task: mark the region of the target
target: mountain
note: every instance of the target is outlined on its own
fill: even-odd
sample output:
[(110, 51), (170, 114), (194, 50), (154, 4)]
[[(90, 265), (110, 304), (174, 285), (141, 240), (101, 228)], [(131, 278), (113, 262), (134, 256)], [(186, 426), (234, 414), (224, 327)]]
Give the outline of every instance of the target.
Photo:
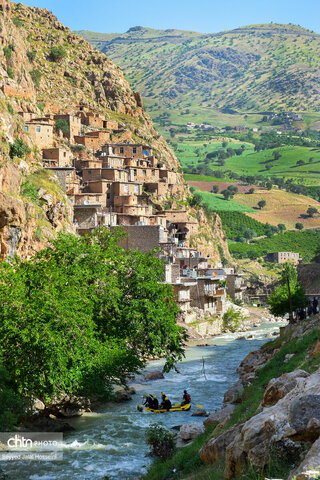
[[(213, 257), (220, 259), (218, 245), (225, 255), (229, 255), (219, 217), (215, 217), (211, 227), (199, 210), (198, 215), (188, 204), (189, 190), (183, 179), (179, 162), (161, 135), (155, 131), (150, 117), (145, 113), (140, 94), (133, 91), (119, 67), (83, 39), (61, 24), (49, 10), (29, 7), (4, 0), (0, 4), (0, 26), (2, 33), (0, 40), (0, 121), (1, 143), (0, 174), (0, 259), (15, 255), (28, 256), (42, 248), (59, 230), (72, 232), (73, 214), (71, 205), (53, 173), (42, 168), (42, 147), (34, 141), (24, 122), (29, 115), (46, 124), (51, 123), (53, 130), (53, 147), (66, 148), (71, 156), (77, 147), (64, 138), (54, 122), (54, 114), (76, 116), (82, 104), (92, 115), (100, 115), (107, 120), (115, 121), (119, 127), (110, 132), (113, 144), (124, 140), (150, 146), (156, 159), (176, 174), (177, 182), (174, 194), (155, 199), (160, 208), (169, 201), (173, 210), (184, 210), (187, 217), (191, 215), (197, 225), (193, 245), (203, 245)], [(89, 149), (84, 149), (84, 159), (92, 154)]]
[(87, 39), (95, 47), (103, 52), (122, 68), (133, 87), (138, 89), (151, 105), (162, 103), (172, 109), (195, 111), (202, 107), (218, 109), (222, 112), (250, 112), (286, 110), (305, 111), (320, 111), (320, 85), (318, 80), (320, 72), (320, 35), (314, 32), (295, 25), (272, 24), (247, 26), (224, 32), (208, 34), (176, 30), (157, 30), (141, 27), (133, 27), (123, 34), (109, 34), (80, 31), (76, 33)]

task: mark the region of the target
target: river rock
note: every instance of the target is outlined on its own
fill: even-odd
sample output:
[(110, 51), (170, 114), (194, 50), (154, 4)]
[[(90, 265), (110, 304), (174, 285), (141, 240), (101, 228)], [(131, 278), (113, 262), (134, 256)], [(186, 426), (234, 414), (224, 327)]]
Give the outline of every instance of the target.
[(210, 415), (205, 411), (207, 410), (202, 409), (198, 409), (196, 410), (192, 413), (193, 418), (194, 417), (207, 417)]
[(303, 370), (298, 369), (274, 379), (270, 380), (266, 388), (262, 402), (262, 406), (269, 406), (274, 404), (283, 397), (297, 385), (297, 378), (305, 378), (309, 376), (309, 374)]
[(318, 422), (320, 422), (320, 395), (304, 395), (299, 397), (289, 405), (289, 420), (292, 426), (296, 431), (299, 437), (304, 440), (308, 440), (309, 435), (313, 432), (317, 432)]
[(239, 380), (231, 387), (230, 387), (224, 395), (224, 399), (223, 402), (226, 403), (237, 403), (239, 400), (239, 398), (243, 392), (244, 388), (244, 387), (241, 380)]
[(153, 371), (155, 372), (151, 372), (145, 375), (145, 380), (149, 380), (149, 381), (153, 380), (164, 379), (164, 376), (162, 372), (160, 371)]
[(46, 413), (52, 414), (57, 417), (74, 417), (83, 415), (83, 413), (90, 411), (91, 404), (90, 400), (84, 397), (80, 397), (72, 395), (66, 395), (60, 398), (54, 397), (46, 406)]
[(129, 390), (124, 389), (120, 389), (115, 392), (115, 401), (120, 403), (121, 402), (129, 401), (133, 399), (132, 398)]
[(24, 427), (26, 431), (37, 432), (37, 431), (44, 432), (60, 432), (64, 433), (65, 432), (74, 431), (74, 428), (66, 422), (58, 419), (51, 415), (52, 416), (34, 416), (26, 423)]
[(242, 426), (242, 425), (237, 425), (224, 432), (216, 438), (212, 438), (207, 442), (203, 445), (199, 452), (200, 457), (202, 461), (206, 464), (211, 464), (218, 460), (221, 457), (225, 455), (226, 449), (227, 447), (241, 431)]
[(302, 462), (297, 468), (290, 473), (288, 480), (292, 480), (293, 478), (296, 480), (315, 480), (319, 479), (320, 471), (320, 438), (315, 441)]
[(194, 424), (190, 424), (182, 425), (180, 429), (180, 435), (183, 440), (186, 441), (196, 438), (204, 432), (204, 425), (200, 423), (192, 423)]
[(35, 398), (33, 401), (32, 407), (32, 411), (42, 411), (46, 408), (44, 403), (39, 399)]
[(230, 404), (226, 404), (221, 408), (217, 410), (207, 418), (204, 422), (205, 429), (212, 425), (216, 425), (220, 424), (224, 425), (226, 422), (230, 420), (235, 409), (235, 405)]

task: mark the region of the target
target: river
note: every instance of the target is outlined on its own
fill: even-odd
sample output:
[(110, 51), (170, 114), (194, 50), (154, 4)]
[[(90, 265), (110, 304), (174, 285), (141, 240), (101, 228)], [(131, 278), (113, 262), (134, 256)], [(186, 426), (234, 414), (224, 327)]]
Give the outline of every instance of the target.
[[(143, 473), (151, 461), (146, 455), (148, 450), (144, 440), (145, 431), (150, 424), (159, 421), (169, 428), (186, 423), (203, 422), (203, 418), (191, 417), (191, 412), (179, 412), (168, 414), (139, 413), (136, 407), (146, 393), (154, 393), (159, 399), (163, 390), (174, 403), (180, 401), (184, 389), (188, 389), (192, 397), (192, 401), (203, 406), (207, 411), (212, 412), (221, 405), (224, 393), (237, 379), (236, 369), (240, 362), (249, 352), (257, 349), (267, 341), (264, 334), (279, 330), (279, 325), (267, 323), (245, 334), (254, 334), (251, 340), (236, 340), (240, 333), (221, 335), (207, 341), (210, 346), (187, 347), (185, 360), (178, 364), (179, 373), (172, 371), (165, 375), (165, 379), (135, 385), (137, 392), (132, 401), (114, 405), (107, 404), (98, 411), (68, 421), (77, 430), (64, 435), (64, 453), (63, 460), (58, 462), (10, 462), (0, 465), (10, 480), (101, 480), (105, 477), (126, 480), (132, 479)], [(160, 370), (163, 361), (152, 361), (145, 371)]]

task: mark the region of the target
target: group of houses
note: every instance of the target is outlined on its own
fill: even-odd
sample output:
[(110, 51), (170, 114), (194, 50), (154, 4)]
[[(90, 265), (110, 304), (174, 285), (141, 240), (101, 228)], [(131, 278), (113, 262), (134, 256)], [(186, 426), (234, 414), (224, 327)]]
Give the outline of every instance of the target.
[[(25, 126), (25, 131), (42, 151), (44, 167), (55, 173), (73, 206), (74, 212), (74, 226), (79, 234), (83, 235), (98, 227), (105, 226), (111, 229), (122, 226), (126, 234), (119, 242), (126, 249), (149, 251), (154, 249), (166, 265), (165, 281), (173, 286), (176, 300), (181, 309), (186, 314), (196, 308), (212, 316), (222, 316), (226, 309), (228, 295), (235, 300), (242, 300), (244, 288), (242, 276), (237, 274), (231, 269), (213, 266), (209, 257), (190, 246), (189, 238), (197, 233), (198, 221), (184, 209), (163, 209), (160, 202), (156, 203), (155, 199), (163, 199), (172, 197), (184, 187), (180, 176), (164, 162), (156, 158), (150, 146), (132, 142), (127, 131), (120, 126), (117, 121), (109, 120), (98, 114), (90, 112), (84, 105), (79, 105), (76, 111), (71, 114), (48, 114), (41, 117), (28, 113), (21, 113)], [(65, 128), (61, 131), (57, 127), (62, 122)]]

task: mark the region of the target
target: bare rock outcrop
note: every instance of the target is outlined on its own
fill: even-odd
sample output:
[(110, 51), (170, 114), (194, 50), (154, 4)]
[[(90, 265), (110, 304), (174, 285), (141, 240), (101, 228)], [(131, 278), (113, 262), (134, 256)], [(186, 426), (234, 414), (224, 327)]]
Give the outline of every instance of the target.
[(267, 386), (264, 395), (262, 402), (263, 407), (272, 405), (282, 398), (289, 392), (297, 385), (296, 378), (305, 378), (309, 376), (309, 373), (299, 369), (283, 375), (277, 378), (272, 379)]
[(191, 423), (193, 424), (188, 424), (180, 426), (180, 435), (183, 440), (186, 441), (196, 438), (203, 433), (205, 429), (204, 428), (203, 424), (199, 423)]

